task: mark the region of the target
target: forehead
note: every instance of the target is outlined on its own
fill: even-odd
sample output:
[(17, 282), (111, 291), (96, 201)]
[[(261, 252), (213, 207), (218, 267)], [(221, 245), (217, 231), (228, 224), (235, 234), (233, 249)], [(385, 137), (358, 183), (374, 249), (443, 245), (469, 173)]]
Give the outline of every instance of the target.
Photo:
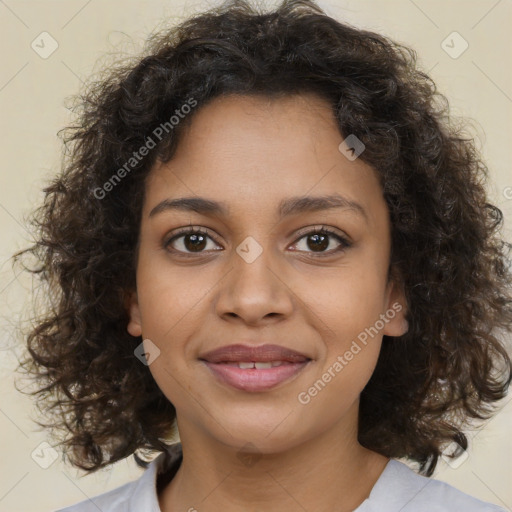
[[(261, 95), (231, 95), (215, 98), (193, 114), (191, 122), (185, 128), (182, 141), (179, 146), (177, 153), (185, 152), (190, 146), (202, 145), (204, 151), (213, 150), (218, 157), (221, 150), (225, 154), (230, 151), (234, 153), (241, 148), (247, 152), (258, 147), (261, 160), (267, 156), (280, 157), (281, 152), (275, 152), (276, 149), (284, 149), (294, 140), (309, 140), (311, 148), (316, 142), (321, 133), (324, 137), (327, 132), (336, 137), (340, 136), (335, 116), (329, 103), (324, 99), (313, 93), (302, 93), (278, 97), (268, 97)], [(298, 157), (302, 148), (296, 147), (295, 150)], [(192, 152), (188, 157), (194, 157)], [(285, 154), (288, 159), (291, 154)], [(182, 155), (176, 154), (176, 158)]]
[(350, 161), (339, 151), (339, 146), (345, 137), (341, 133), (330, 105), (326, 100), (311, 92), (278, 98), (233, 95), (214, 99), (194, 113), (190, 123), (185, 128), (175, 153), (169, 162), (156, 164), (147, 180), (145, 210), (147, 215), (160, 201), (182, 197), (200, 196), (211, 198), (226, 205), (233, 214), (240, 210), (251, 210), (256, 213), (266, 206), (282, 210), (284, 197), (342, 195), (350, 201), (361, 203), (364, 208), (378, 210), (373, 215), (382, 215), (383, 199), (375, 171), (360, 159)]

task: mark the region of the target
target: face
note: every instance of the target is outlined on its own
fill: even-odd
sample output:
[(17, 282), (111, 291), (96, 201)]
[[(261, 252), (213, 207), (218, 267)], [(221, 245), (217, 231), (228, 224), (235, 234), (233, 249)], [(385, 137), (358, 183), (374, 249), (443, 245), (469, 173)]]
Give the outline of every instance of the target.
[[(136, 292), (131, 295), (129, 333), (144, 338), (146, 351), (157, 355), (148, 367), (159, 387), (176, 408), (179, 432), (195, 432), (237, 448), (251, 441), (262, 453), (290, 448), (341, 425), (356, 432), (358, 400), (375, 367), (383, 335), (400, 336), (406, 332), (404, 297), (396, 284), (387, 281), (390, 252), (390, 224), (388, 212), (375, 171), (359, 159), (349, 159), (339, 148), (343, 138), (327, 102), (315, 95), (303, 94), (276, 100), (253, 96), (231, 96), (214, 99), (195, 113), (171, 161), (154, 166), (147, 179), (141, 223)], [(302, 356), (293, 363), (284, 356), (280, 367), (241, 368), (236, 364), (205, 362), (206, 353), (235, 343), (251, 347), (271, 344), (298, 352)], [(207, 199), (208, 204), (185, 202), (173, 207), (171, 201), (187, 197)], [(328, 203), (296, 200), (307, 198), (317, 199), (327, 196), (336, 197)], [(238, 356), (244, 362), (249, 356)]]

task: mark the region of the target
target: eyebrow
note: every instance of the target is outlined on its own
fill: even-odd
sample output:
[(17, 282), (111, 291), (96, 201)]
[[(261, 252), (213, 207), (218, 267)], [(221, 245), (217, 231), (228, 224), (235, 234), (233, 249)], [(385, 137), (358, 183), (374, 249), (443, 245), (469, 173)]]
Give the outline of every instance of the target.
[[(307, 212), (313, 212), (332, 209), (344, 209), (353, 211), (368, 221), (368, 216), (366, 210), (358, 203), (338, 194), (323, 196), (305, 196), (293, 197), (282, 200), (278, 207), (278, 214), (280, 218), (302, 213)], [(225, 216), (229, 215), (229, 209), (225, 203), (215, 201), (201, 197), (185, 197), (173, 199), (165, 199), (158, 204), (150, 211), (149, 216), (150, 217), (169, 210), (193, 211), (199, 214)]]

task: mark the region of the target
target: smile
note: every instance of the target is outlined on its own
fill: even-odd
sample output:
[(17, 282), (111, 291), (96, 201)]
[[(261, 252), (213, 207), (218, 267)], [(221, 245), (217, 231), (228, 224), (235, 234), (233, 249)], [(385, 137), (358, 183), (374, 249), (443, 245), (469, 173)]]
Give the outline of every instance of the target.
[(217, 379), (226, 384), (237, 389), (249, 392), (258, 392), (268, 390), (294, 377), (300, 373), (310, 361), (308, 360), (301, 362), (295, 363), (287, 361), (243, 362), (224, 362), (214, 363), (207, 361), (202, 361)]
[(292, 364), (286, 361), (273, 361), (269, 362), (223, 362), (223, 364), (227, 364), (231, 366), (238, 366), (239, 368), (246, 369), (256, 368), (257, 369), (268, 369), (274, 367), (280, 366), (284, 364)]

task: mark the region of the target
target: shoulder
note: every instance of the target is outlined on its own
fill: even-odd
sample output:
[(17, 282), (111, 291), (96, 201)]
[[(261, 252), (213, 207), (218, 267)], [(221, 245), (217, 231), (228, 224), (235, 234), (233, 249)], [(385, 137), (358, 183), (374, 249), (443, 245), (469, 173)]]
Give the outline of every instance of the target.
[(179, 463), (181, 454), (181, 445), (171, 447), (169, 458), (164, 452), (154, 459), (143, 473), (138, 479), (123, 485), (105, 493), (84, 500), (68, 507), (60, 509), (54, 512), (98, 512), (98, 510), (105, 512), (138, 512), (142, 511), (153, 512), (159, 512), (157, 489), (157, 479), (158, 475), (172, 467), (176, 470), (176, 464)]
[(461, 491), (446, 483), (419, 475), (406, 465), (396, 460), (391, 460), (386, 467), (381, 477), (377, 482), (366, 503), (371, 506), (362, 508), (360, 512), (371, 512), (375, 511), (384, 512), (399, 510), (403, 512), (451, 512), (455, 511), (474, 512), (506, 512), (502, 507), (481, 501)]
[(142, 477), (138, 480), (126, 484), (103, 494), (85, 500), (65, 508), (57, 510), (56, 512), (98, 512), (98, 510), (105, 512), (120, 512), (123, 510), (127, 510), (127, 505)]

